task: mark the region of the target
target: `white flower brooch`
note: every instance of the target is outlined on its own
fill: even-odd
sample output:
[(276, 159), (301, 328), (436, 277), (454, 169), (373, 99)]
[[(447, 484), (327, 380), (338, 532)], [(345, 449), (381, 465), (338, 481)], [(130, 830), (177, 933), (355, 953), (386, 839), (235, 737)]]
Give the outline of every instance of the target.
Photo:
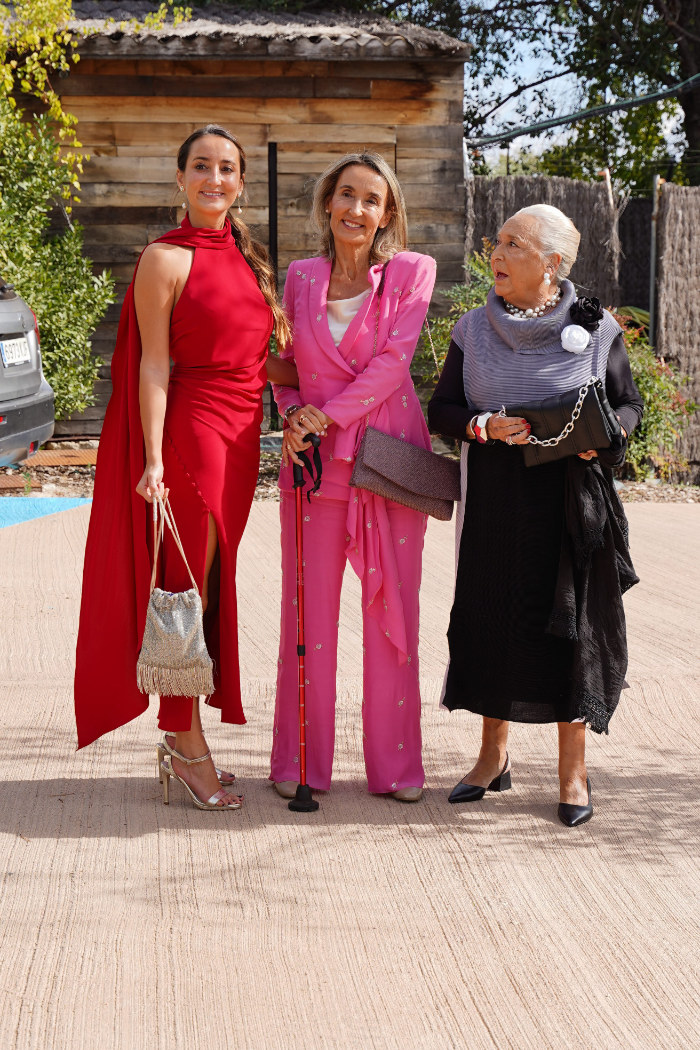
[(577, 324), (572, 324), (565, 327), (561, 334), (561, 342), (563, 349), (574, 354), (581, 354), (586, 350), (590, 342), (590, 333), (583, 327)]

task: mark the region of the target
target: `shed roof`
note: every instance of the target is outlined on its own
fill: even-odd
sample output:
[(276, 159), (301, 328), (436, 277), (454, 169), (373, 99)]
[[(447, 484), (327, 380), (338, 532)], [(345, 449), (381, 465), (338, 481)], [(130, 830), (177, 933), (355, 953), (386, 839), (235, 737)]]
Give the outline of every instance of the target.
[(152, 0), (75, 0), (73, 27), (92, 31), (80, 45), (82, 55), (102, 56), (203, 57), (209, 55), (238, 57), (303, 58), (341, 61), (363, 59), (418, 59), (451, 58), (464, 61), (469, 57), (470, 46), (443, 33), (405, 22), (359, 16), (344, 12), (309, 12), (263, 11), (235, 5), (210, 4), (204, 8), (193, 6), (191, 19), (176, 26), (170, 21), (160, 30), (144, 29), (137, 33), (129, 20), (142, 19), (158, 5)]

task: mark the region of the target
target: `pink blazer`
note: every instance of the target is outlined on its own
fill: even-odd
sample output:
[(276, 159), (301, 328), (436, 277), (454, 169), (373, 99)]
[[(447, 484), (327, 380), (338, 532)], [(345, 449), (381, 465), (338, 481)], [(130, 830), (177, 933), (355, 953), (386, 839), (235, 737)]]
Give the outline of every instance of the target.
[[(376, 264), (368, 270), (372, 291), (349, 326), (339, 346), (335, 346), (327, 323), (326, 300), (331, 270), (330, 260), (317, 258), (293, 262), (288, 270), (284, 298), (293, 327), (293, 342), (284, 356), (294, 359), (299, 373), (300, 390), (275, 386), (276, 401), (282, 413), (293, 403), (310, 403), (326, 412), (335, 422), (321, 442), (323, 477), (319, 498), (347, 499), (346, 555), (363, 583), (364, 613), (377, 619), (384, 634), (396, 649), (397, 664), (410, 663), (404, 607), (386, 501), (362, 489), (349, 488), (352, 465), (367, 424), (424, 448), (430, 448), (430, 439), (409, 370), (433, 290), (436, 265), (431, 257), (405, 251), (394, 256), (387, 265), (381, 301), (377, 294), (383, 267)], [(292, 478), (290, 466), (280, 473), (280, 489), (291, 490)]]
[[(326, 491), (348, 480), (351, 468), (339, 469), (340, 464), (352, 464), (366, 424), (425, 448), (430, 448), (430, 438), (410, 375), (410, 367), (434, 287), (436, 266), (434, 258), (409, 251), (396, 254), (386, 265), (386, 274), (377, 319), (378, 291), (383, 265), (373, 264), (368, 275), (372, 290), (336, 348), (327, 323), (326, 302), (332, 263), (323, 257), (296, 261), (289, 266), (283, 299), (293, 327), (293, 341), (283, 356), (294, 360), (299, 373), (300, 389), (274, 386), (275, 397), (281, 413), (294, 403), (312, 403), (336, 421), (321, 445)], [(291, 489), (290, 470), (280, 475), (281, 488)]]

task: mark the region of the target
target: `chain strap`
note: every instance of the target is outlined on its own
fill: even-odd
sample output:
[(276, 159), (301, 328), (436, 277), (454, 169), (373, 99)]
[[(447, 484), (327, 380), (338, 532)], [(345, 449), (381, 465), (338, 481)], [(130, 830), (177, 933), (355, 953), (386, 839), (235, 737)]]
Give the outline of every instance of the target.
[(440, 377), (440, 367), (432, 337), (431, 331), (427, 316), (426, 315), (425, 322), (425, 326), (427, 333), (436, 368), (436, 374)]
[[(581, 413), (583, 404), (588, 391), (597, 381), (596, 377), (592, 376), (579, 390), (579, 395), (576, 404), (573, 409), (571, 418), (557, 437), (549, 438), (540, 440), (531, 434), (526, 441), (528, 443), (542, 447), (552, 447), (556, 446), (567, 437), (573, 431), (575, 424)], [(498, 413), (503, 417), (506, 415), (505, 404)]]
[[(376, 357), (379, 324), (381, 305), (381, 298), (384, 287), (388, 262), (383, 264), (383, 268), (377, 293), (377, 307), (374, 315), (375, 319), (374, 341), (373, 345), (372, 358)], [(365, 422), (365, 427), (369, 426), (370, 413), (367, 412)]]
[(379, 322), (381, 307), (381, 298), (383, 293), (386, 277), (388, 262), (383, 264), (381, 276), (377, 291), (377, 305), (375, 313), (375, 322), (374, 341), (372, 355), (373, 360), (376, 356)]

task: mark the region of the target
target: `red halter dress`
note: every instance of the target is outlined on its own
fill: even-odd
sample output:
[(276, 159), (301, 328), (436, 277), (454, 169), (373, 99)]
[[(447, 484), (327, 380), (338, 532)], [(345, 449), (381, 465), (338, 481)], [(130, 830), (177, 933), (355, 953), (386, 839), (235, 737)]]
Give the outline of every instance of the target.
[[(235, 578), (237, 549), (251, 508), (259, 466), (259, 440), (267, 349), (274, 319), (254, 276), (235, 243), (229, 223), (220, 231), (192, 227), (187, 218), (158, 241), (194, 248), (191, 271), (170, 319), (170, 355), (173, 362), (168, 391), (163, 442), (164, 480), (189, 564), (201, 590), (204, 572), (209, 516), (214, 518), (219, 546), (209, 580), (209, 608), (205, 616), (205, 635), (214, 666), (215, 692), (208, 702), (220, 708), (223, 722), (245, 723), (240, 696)], [(139, 403), (140, 338), (131, 282), (123, 304), (112, 368), (113, 393), (107, 409), (99, 447), (93, 503), (86, 548), (75, 680), (75, 701), (79, 748), (133, 719), (148, 707), (148, 699), (136, 687), (136, 663), (143, 633), (150, 581), (151, 507), (134, 490), (146, 467)], [(161, 696), (159, 719), (160, 728), (177, 731), (190, 729), (192, 699)], [(182, 559), (166, 535), (160, 585), (173, 592), (191, 587)]]

